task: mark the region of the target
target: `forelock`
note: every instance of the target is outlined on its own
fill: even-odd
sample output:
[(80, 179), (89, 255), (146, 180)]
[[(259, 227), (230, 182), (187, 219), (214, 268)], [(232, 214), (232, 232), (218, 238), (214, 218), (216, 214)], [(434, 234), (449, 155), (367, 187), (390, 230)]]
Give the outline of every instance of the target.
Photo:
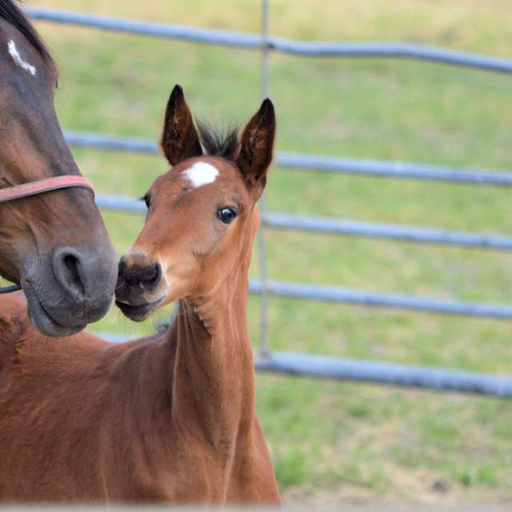
[(228, 160), (234, 161), (238, 154), (240, 149), (239, 134), (239, 129), (233, 126), (222, 129), (217, 128), (204, 121), (200, 120), (197, 123), (199, 138), (204, 151), (208, 156), (216, 156), (224, 158)]

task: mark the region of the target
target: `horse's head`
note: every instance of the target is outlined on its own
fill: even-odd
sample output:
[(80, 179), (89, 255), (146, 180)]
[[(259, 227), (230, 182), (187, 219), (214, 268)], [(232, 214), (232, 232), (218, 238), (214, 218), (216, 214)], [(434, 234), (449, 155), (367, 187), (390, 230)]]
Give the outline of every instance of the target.
[[(222, 140), (203, 127), (198, 135), (181, 88), (177, 85), (172, 93), (167, 107), (162, 144), (163, 151), (173, 168), (156, 180), (145, 196), (148, 212), (146, 223), (135, 243), (120, 261), (116, 303), (127, 316), (138, 321), (145, 319), (159, 306), (187, 297), (200, 297), (212, 294), (234, 268), (247, 272), (252, 244), (259, 222), (257, 203), (265, 186), (268, 168), (271, 163), (276, 123), (272, 102), (267, 99), (245, 128), (239, 141), (235, 131)], [(207, 154), (203, 155), (201, 141)]]
[[(71, 334), (84, 328), (86, 324), (101, 318), (107, 311), (112, 299), (117, 272), (114, 252), (103, 222), (90, 191), (81, 189), (67, 189), (0, 204), (0, 275), (22, 285), (26, 295), (31, 319), (38, 329), (45, 334), (58, 336)], [(0, 0), (0, 189), (55, 176), (81, 174), (64, 140), (55, 112), (53, 102), (59, 72), (37, 33), (16, 5), (10, 0)]]

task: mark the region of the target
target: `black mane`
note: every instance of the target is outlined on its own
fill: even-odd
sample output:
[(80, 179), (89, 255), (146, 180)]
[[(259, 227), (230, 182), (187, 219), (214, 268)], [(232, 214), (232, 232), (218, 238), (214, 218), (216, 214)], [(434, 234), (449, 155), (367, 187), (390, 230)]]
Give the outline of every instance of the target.
[(232, 127), (225, 129), (219, 129), (204, 121), (198, 121), (197, 125), (200, 141), (207, 155), (223, 157), (229, 160), (234, 160), (236, 157), (239, 149), (238, 128)]
[(26, 38), (30, 43), (38, 52), (45, 61), (49, 62), (53, 62), (52, 58), (46, 46), (43, 42), (32, 24), (14, 0), (0, 0), (0, 18), (5, 20), (19, 30)]

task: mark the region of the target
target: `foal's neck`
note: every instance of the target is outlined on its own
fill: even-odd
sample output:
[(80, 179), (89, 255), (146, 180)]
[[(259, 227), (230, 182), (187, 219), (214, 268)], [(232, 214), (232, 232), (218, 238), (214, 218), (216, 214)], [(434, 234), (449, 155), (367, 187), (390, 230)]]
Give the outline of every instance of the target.
[(248, 269), (250, 258), (250, 251), (239, 267), (232, 270), (227, 279), (208, 296), (195, 299), (180, 300), (178, 314), (171, 330), (177, 344), (174, 373), (172, 414), (175, 421), (185, 421), (188, 429), (193, 424), (198, 430), (198, 434), (205, 437), (215, 450), (228, 460), (236, 445), (252, 433), (255, 417), (255, 393), (253, 357), (247, 325)]

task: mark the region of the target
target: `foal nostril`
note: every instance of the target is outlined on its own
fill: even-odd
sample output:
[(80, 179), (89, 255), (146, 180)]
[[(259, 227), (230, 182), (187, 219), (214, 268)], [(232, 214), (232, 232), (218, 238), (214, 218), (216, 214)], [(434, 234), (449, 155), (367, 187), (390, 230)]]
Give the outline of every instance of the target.
[(159, 283), (161, 276), (161, 267), (159, 263), (142, 266), (138, 265), (127, 265), (125, 262), (121, 261), (119, 267), (118, 288), (125, 284), (131, 288), (139, 288), (146, 291), (156, 287)]
[(161, 273), (161, 268), (160, 264), (156, 263), (156, 264), (146, 267), (142, 269), (138, 277), (139, 286), (144, 289), (148, 289), (153, 287), (157, 285), (160, 279)]
[(63, 249), (56, 252), (54, 259), (54, 269), (57, 279), (66, 290), (76, 296), (85, 297), (85, 288), (80, 269), (81, 263), (80, 255), (76, 251), (69, 249), (70, 250)]

